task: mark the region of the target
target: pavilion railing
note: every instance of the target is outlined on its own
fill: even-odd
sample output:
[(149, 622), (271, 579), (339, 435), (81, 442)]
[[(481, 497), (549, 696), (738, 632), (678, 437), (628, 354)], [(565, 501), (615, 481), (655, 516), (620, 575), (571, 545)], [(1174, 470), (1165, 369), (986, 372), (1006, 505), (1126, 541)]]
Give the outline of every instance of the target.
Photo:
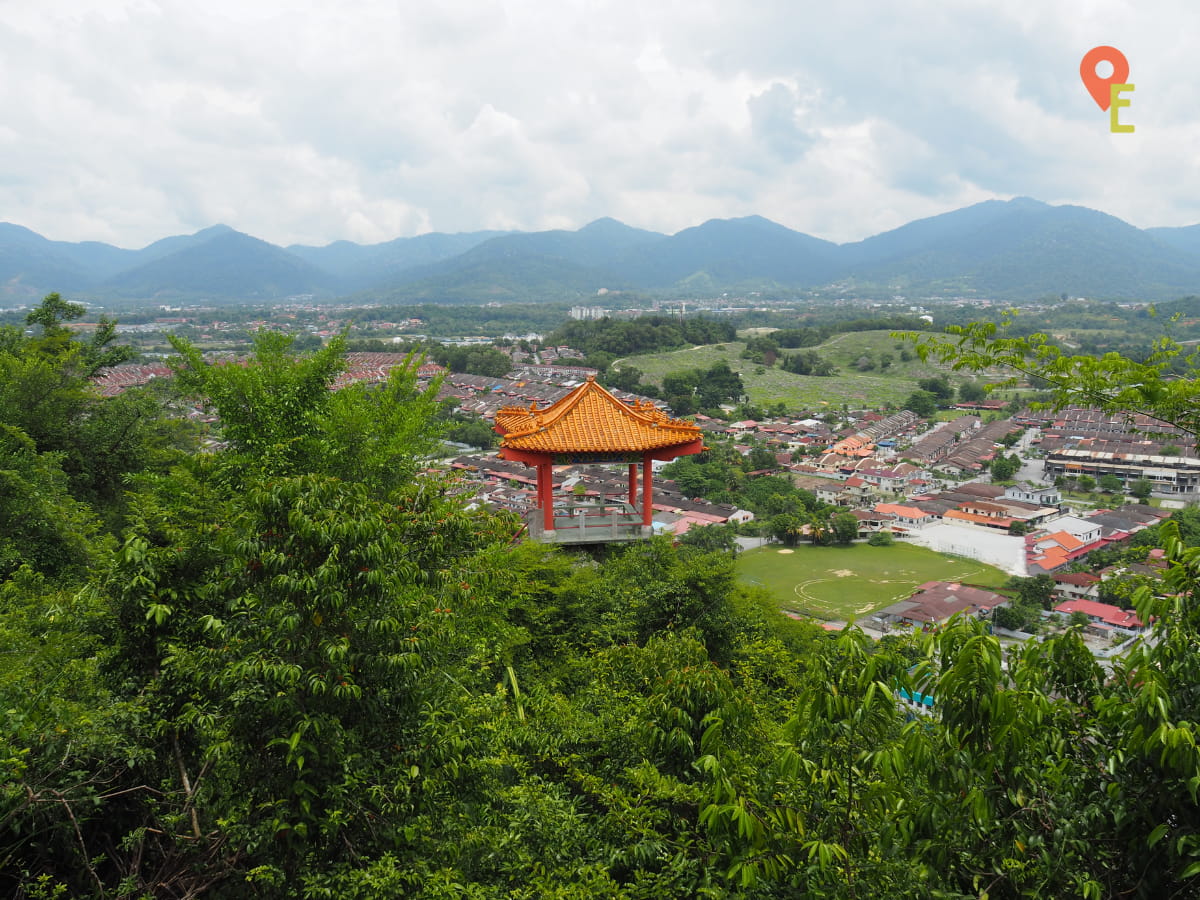
[(542, 509), (531, 510), (525, 517), (530, 536), (536, 540), (560, 544), (581, 544), (639, 540), (646, 536), (641, 514), (628, 504), (601, 506), (594, 504), (568, 504), (564, 506), (556, 506), (553, 520), (554, 528), (551, 533), (545, 529)]

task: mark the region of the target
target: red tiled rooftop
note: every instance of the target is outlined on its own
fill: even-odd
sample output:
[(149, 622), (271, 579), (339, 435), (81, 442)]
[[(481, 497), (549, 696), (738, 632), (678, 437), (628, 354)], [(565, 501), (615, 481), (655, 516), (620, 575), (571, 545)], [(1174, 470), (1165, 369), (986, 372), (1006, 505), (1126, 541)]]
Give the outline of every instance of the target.
[(553, 453), (590, 452), (640, 452), (690, 443), (701, 439), (701, 432), (695, 424), (671, 418), (652, 404), (637, 402), (632, 406), (626, 405), (589, 377), (584, 384), (545, 409), (538, 409), (536, 402), (527, 407), (503, 407), (496, 413), (496, 428), (503, 436), (501, 448)]

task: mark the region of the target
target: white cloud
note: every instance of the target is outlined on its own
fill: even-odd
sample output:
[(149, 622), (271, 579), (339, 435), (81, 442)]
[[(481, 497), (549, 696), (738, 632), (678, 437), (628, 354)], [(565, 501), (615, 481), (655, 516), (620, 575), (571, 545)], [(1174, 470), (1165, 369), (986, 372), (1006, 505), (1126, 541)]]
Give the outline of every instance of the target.
[[(220, 221), (274, 242), (376, 241), (429, 230), (576, 227), (605, 214), (642, 227), (672, 232), (710, 218), (757, 213), (828, 240), (854, 240), (907, 221), (994, 196), (1023, 195), (1102, 208), (1141, 226), (1200, 222), (1199, 167), (1190, 38), (1200, 24), (1200, 8), (1177, 1), (1146, 6), (1113, 0), (1063, 7), (1034, 0), (971, 2), (856, 0), (813, 7), (775, 0), (636, 3), (457, 0), (433, 4), (363, 0), (344, 6), (292, 0), (93, 3), (49, 0), (8, 6), (0, 22), (0, 146), (0, 216), (62, 240), (102, 239), (130, 247)], [(1133, 135), (1113, 135), (1077, 77), (1082, 53), (1101, 42), (1120, 46), (1131, 63)]]

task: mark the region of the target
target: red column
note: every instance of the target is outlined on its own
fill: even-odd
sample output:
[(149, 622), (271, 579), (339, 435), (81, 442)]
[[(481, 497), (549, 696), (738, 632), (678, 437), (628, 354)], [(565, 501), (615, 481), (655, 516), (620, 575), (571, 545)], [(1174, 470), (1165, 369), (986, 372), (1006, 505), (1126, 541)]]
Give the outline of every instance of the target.
[(647, 527), (652, 526), (652, 469), (650, 456), (648, 453), (644, 455), (643, 464), (643, 525)]
[(635, 463), (629, 465), (629, 503), (636, 508), (638, 488), (638, 465)]
[(538, 480), (540, 501), (543, 511), (544, 530), (549, 531), (554, 531), (553, 486), (553, 476), (551, 464), (538, 465)]

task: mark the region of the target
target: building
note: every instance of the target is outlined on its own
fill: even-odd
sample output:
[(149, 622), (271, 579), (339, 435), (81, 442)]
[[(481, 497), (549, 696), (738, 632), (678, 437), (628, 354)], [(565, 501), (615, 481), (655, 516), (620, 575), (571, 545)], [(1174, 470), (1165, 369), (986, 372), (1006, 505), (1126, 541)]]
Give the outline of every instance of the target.
[[(624, 404), (590, 377), (583, 384), (544, 410), (534, 402), (527, 406), (506, 406), (497, 411), (495, 430), (503, 436), (498, 456), (536, 468), (538, 513), (527, 520), (531, 536), (555, 543), (597, 543), (649, 536), (653, 525), (652, 462), (698, 453), (704, 449), (699, 429), (692, 423), (674, 419), (650, 403)], [(628, 501), (609, 504), (573, 503), (555, 504), (552, 467), (566, 464), (620, 464), (628, 467)], [(641, 466), (641, 510), (637, 509), (639, 494), (639, 462)]]
[(1193, 456), (1166, 456), (1150, 454), (1103, 451), (1076, 446), (1059, 449), (1048, 453), (1045, 462), (1045, 471), (1048, 477), (1075, 477), (1086, 475), (1097, 478), (1113, 474), (1126, 484), (1141, 479), (1151, 482), (1155, 491), (1163, 493), (1194, 494), (1200, 492), (1200, 459)]
[(901, 532), (918, 530), (936, 521), (936, 517), (931, 513), (914, 506), (900, 504), (880, 503), (875, 505), (874, 512), (887, 520), (892, 531)]
[(1139, 634), (1145, 630), (1145, 625), (1133, 610), (1124, 610), (1112, 605), (1088, 599), (1075, 599), (1063, 602), (1054, 607), (1054, 612), (1069, 615), (1076, 612), (1081, 612), (1088, 616), (1089, 622), (1103, 627), (1131, 634)]
[(928, 628), (943, 624), (953, 616), (960, 613), (982, 617), (988, 616), (995, 607), (1007, 602), (1007, 598), (994, 592), (957, 583), (935, 582), (922, 583), (908, 599), (900, 601), (880, 611), (874, 617), (888, 624), (905, 624)]
[(1058, 489), (1052, 486), (1042, 486), (1027, 482), (1019, 482), (1005, 489), (1004, 498), (1036, 505), (1040, 507), (1057, 507), (1061, 502), (1061, 495)]
[(1089, 572), (1077, 572), (1069, 573), (1054, 573), (1055, 590), (1063, 600), (1080, 600), (1084, 599), (1095, 600), (1098, 596), (1099, 586), (1102, 580), (1099, 576)]

